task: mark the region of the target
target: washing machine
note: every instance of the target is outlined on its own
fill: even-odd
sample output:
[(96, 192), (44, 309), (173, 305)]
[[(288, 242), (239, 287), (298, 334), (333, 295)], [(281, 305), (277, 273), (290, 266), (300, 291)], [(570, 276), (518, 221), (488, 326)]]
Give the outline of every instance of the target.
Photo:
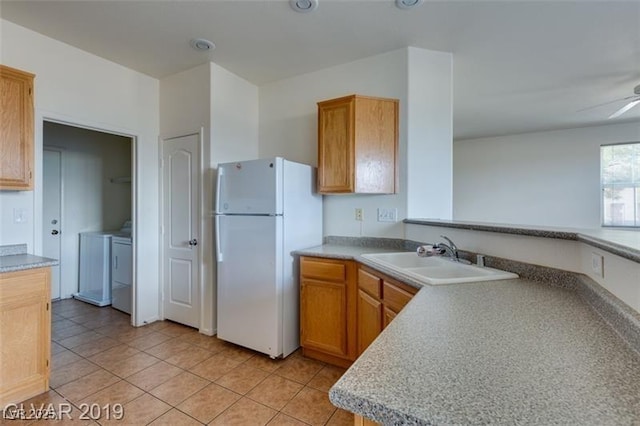
[[(113, 237), (128, 241), (128, 251), (131, 253), (131, 221), (126, 221), (120, 230), (85, 232), (80, 233), (79, 274), (79, 291), (72, 296), (75, 298), (99, 306), (112, 305), (113, 266)], [(119, 254), (118, 261), (121, 266), (118, 271), (119, 277), (123, 274), (122, 266), (126, 268), (128, 260), (129, 264), (128, 270), (131, 271), (131, 255), (127, 257)], [(133, 279), (128, 279), (130, 287)], [(128, 312), (130, 312), (130, 298), (129, 296), (129, 307)], [(118, 246), (119, 252), (122, 247)], [(123, 292), (119, 291), (119, 295)]]
[(111, 240), (114, 233), (119, 231), (99, 231), (97, 232), (80, 232), (79, 274), (79, 292), (72, 295), (74, 298), (99, 306), (106, 306), (111, 304)]

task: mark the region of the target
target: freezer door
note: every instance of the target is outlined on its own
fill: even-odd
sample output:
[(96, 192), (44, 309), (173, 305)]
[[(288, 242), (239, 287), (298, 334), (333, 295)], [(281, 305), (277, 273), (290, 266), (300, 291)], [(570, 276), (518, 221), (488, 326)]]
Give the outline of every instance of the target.
[(216, 226), (219, 236), (217, 275), (217, 316), (218, 338), (276, 357), (282, 355), (282, 293), (283, 289), (282, 234), (282, 216), (216, 216)]
[(220, 214), (282, 214), (282, 192), (283, 158), (273, 158), (264, 160), (257, 160), (219, 164), (218, 171), (216, 197), (216, 212)]

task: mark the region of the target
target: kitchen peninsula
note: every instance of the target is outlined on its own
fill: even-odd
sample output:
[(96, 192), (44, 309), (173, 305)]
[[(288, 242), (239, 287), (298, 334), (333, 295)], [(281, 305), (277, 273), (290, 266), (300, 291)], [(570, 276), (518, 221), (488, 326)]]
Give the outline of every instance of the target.
[[(331, 401), (339, 407), (381, 424), (484, 424), (488, 423), (561, 424), (632, 424), (640, 420), (640, 353), (636, 342), (614, 329), (604, 305), (621, 307), (612, 296), (584, 275), (568, 272), (561, 280), (571, 281), (563, 285), (548, 274), (564, 272), (532, 265), (532, 276), (513, 280), (424, 287), (334, 386), (330, 392)], [(358, 244), (358, 239), (328, 237), (326, 245), (296, 252), (300, 255), (354, 260), (373, 268), (377, 266), (359, 254), (386, 250)], [(631, 334), (639, 332), (640, 315), (628, 308), (621, 315), (631, 319), (619, 327), (634, 328)], [(421, 285), (389, 270), (380, 271), (413, 286)], [(402, 240), (397, 240), (387, 251), (401, 251)]]

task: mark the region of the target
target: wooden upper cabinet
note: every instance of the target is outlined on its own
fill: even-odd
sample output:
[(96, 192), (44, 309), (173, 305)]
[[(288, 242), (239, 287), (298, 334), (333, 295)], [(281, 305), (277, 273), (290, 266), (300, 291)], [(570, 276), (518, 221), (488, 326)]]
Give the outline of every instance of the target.
[(33, 136), (34, 126), (33, 85), (34, 75), (8, 67), (0, 65), (0, 190), (33, 190)]
[(348, 193), (390, 194), (397, 192), (397, 160), (399, 101), (395, 99), (377, 98), (354, 95), (318, 103), (318, 192), (325, 194)]

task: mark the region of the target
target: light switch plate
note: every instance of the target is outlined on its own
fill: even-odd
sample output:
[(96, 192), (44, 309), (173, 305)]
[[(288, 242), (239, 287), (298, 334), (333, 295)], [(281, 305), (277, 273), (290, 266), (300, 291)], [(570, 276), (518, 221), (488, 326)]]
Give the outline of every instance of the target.
[(27, 218), (27, 209), (23, 208), (13, 208), (14, 223), (17, 224), (27, 223), (28, 219)]
[(377, 211), (377, 220), (380, 222), (397, 222), (397, 208), (378, 208)]

